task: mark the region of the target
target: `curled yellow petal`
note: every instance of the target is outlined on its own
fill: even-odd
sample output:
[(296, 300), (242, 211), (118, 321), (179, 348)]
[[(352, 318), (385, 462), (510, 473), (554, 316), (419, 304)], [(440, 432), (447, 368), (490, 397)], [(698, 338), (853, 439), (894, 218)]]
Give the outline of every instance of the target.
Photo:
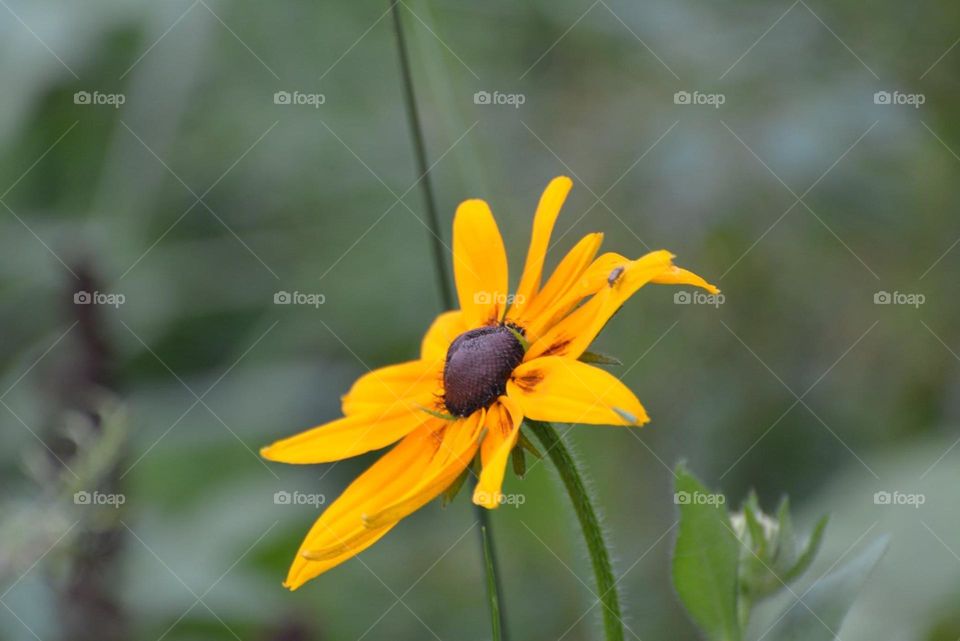
[(692, 285), (706, 290), (712, 294), (718, 294), (720, 291), (716, 286), (708, 282), (698, 275), (685, 269), (676, 266), (672, 266), (651, 280), (651, 282), (657, 284), (680, 285)]
[[(383, 536), (394, 524), (390, 524), (374, 531), (365, 528), (362, 517), (365, 513), (378, 510), (402, 498), (418, 483), (436, 455), (442, 439), (443, 420), (432, 419), (410, 434), (353, 481), (347, 488), (324, 512), (310, 529), (293, 561), (284, 585), (291, 590), (357, 554)], [(311, 560), (304, 555), (316, 550), (327, 550), (322, 560)]]
[(568, 356), (575, 359), (583, 353), (615, 312), (639, 289), (670, 266), (672, 255), (662, 250), (649, 253), (639, 259), (621, 264), (613, 264), (598, 292), (584, 304), (555, 325), (533, 343), (525, 356), (525, 361), (544, 356)]
[(570, 293), (579, 288), (579, 283), (585, 272), (591, 264), (603, 240), (603, 233), (593, 233), (585, 236), (570, 250), (557, 266), (544, 286), (527, 306), (517, 309), (511, 308), (507, 317), (526, 329), (528, 339), (534, 340), (551, 325), (551, 319), (561, 317), (570, 311), (586, 294), (575, 296)]
[(523, 418), (522, 412), (518, 403), (506, 396), (501, 396), (498, 400), (487, 412), (487, 432), (481, 446), (481, 454), (482, 470), (472, 498), (474, 503), (489, 509), (495, 509), (501, 504), (501, 491), (507, 463), (511, 452), (517, 441)]
[(618, 378), (603, 370), (570, 358), (548, 356), (523, 363), (516, 369), (507, 386), (508, 396), (518, 404), (524, 415), (535, 420), (547, 421), (612, 425), (640, 425), (649, 421), (649, 417), (637, 398)]
[(481, 409), (468, 417), (449, 424), (436, 455), (428, 468), (422, 472), (422, 479), (399, 500), (381, 509), (363, 514), (363, 522), (367, 528), (374, 531), (397, 522), (437, 496), (453, 483), (473, 459), (479, 445), (479, 438), (484, 423), (485, 411)]

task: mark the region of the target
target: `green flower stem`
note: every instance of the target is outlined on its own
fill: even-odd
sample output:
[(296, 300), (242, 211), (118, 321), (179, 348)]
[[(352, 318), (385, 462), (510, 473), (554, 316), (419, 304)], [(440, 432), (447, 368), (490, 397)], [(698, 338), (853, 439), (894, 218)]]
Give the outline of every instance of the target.
[[(411, 132), (422, 191), (427, 211), (427, 221), (432, 237), (433, 254), (438, 286), (444, 310), (453, 309), (454, 303), (450, 275), (441, 234), (438, 214), (430, 177), (423, 132), (420, 122), (407, 47), (402, 26), (400, 7), (398, 0), (390, 0), (394, 27), (397, 41), (408, 121)], [(491, 618), (493, 641), (505, 640), (504, 612), (498, 571), (488, 510), (480, 506), (475, 506), (475, 513), (480, 526), (480, 540), (486, 576), (486, 589)]]
[(453, 309), (453, 297), (445, 254), (445, 249), (441, 239), (439, 218), (430, 178), (423, 132), (420, 121), (415, 94), (408, 51), (402, 26), (399, 0), (391, 0), (391, 7), (399, 54), (408, 122), (411, 132), (419, 175), (419, 179), (427, 212), (428, 226), (431, 232), (435, 271), (438, 281), (438, 286), (444, 310)]
[[(498, 576), (496, 571), (492, 537), (487, 523), (481, 522), (480, 528), (486, 573), (487, 593), (491, 618), (491, 629), (493, 641), (502, 641), (503, 637), (502, 622), (502, 615), (500, 606)], [(485, 512), (485, 508), (478, 508)]]
[(554, 427), (550, 423), (527, 420), (528, 424), (541, 443), (545, 451), (557, 469), (572, 502), (587, 545), (596, 580), (598, 597), (603, 607), (603, 617), (606, 641), (622, 641), (624, 637), (618, 593), (607, 546), (604, 540), (602, 530), (589, 493), (571, 454)]

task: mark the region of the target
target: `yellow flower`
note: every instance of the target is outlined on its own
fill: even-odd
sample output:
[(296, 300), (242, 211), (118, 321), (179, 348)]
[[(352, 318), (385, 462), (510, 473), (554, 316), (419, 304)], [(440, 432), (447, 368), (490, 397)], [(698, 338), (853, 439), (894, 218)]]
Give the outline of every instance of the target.
[(312, 464), (335, 461), (399, 443), (362, 474), (321, 515), (303, 541), (284, 585), (291, 590), (371, 546), (403, 518), (442, 493), (466, 470), (479, 450), (482, 468), (472, 501), (489, 509), (499, 506), (506, 463), (517, 441), (522, 420), (638, 426), (650, 420), (638, 399), (618, 378), (579, 359), (610, 318), (630, 296), (647, 283), (696, 285), (716, 294), (718, 290), (693, 273), (674, 266), (669, 251), (653, 251), (633, 261), (612, 252), (597, 256), (603, 234), (589, 234), (579, 241), (542, 284), (543, 265), (555, 221), (573, 182), (560, 176), (549, 183), (536, 210), (526, 263), (515, 294), (509, 295), (507, 260), (501, 235), (486, 201), (469, 199), (458, 206), (453, 225), (453, 264), (460, 309), (438, 315), (423, 339), (419, 359), (375, 370), (358, 379), (341, 401), (344, 417), (277, 442), (261, 451), (264, 458), (285, 463)]

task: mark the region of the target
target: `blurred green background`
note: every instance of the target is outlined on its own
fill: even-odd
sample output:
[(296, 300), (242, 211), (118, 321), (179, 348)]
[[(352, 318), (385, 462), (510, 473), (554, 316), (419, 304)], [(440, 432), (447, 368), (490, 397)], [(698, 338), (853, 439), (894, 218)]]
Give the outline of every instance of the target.
[[(80, 3), (3, 0), (0, 5), (0, 323), (0, 398), (5, 446), (0, 451), (0, 639), (484, 639), (489, 635), (475, 518), (465, 493), (448, 509), (429, 504), (366, 553), (290, 594), (279, 586), (297, 545), (319, 511), (316, 506), (277, 504), (276, 492), (321, 494), (331, 501), (374, 457), (303, 469), (264, 463), (255, 454), (261, 444), (338, 416), (339, 396), (369, 368), (415, 357), (422, 333), (440, 308), (393, 34), (387, 3), (124, 2), (96, 0)], [(754, 487), (768, 509), (789, 493), (805, 528), (830, 511), (825, 549), (811, 579), (883, 532), (893, 534), (891, 548), (843, 629), (843, 639), (953, 640), (960, 636), (960, 544), (958, 416), (958, 235), (960, 5), (950, 2), (593, 2), (403, 2), (401, 7), (446, 243), (455, 204), (470, 196), (489, 200), (505, 238), (516, 282), (537, 198), (550, 177), (567, 173), (576, 184), (558, 225), (551, 263), (587, 231), (606, 231), (605, 248), (634, 256), (662, 247), (724, 290), (723, 305), (676, 304), (676, 288), (645, 288), (612, 322), (596, 347), (626, 364), (615, 370), (637, 392), (654, 420), (641, 431), (582, 426), (565, 434), (590, 476), (609, 530), (631, 633), (642, 639), (696, 639), (669, 585), (669, 553), (676, 522), (671, 469), (679, 459), (737, 502)], [(513, 639), (592, 639), (600, 634), (590, 571), (573, 516), (547, 463), (506, 485), (527, 500), (492, 514)], [(876, 504), (875, 492), (923, 494), (922, 507)], [(277, 305), (273, 296), (281, 291), (323, 295), (323, 305)], [(522, 105), (476, 103), (475, 92), (522, 96)], [(109, 495), (124, 497), (121, 507), (92, 504)], [(99, 293), (90, 305), (74, 303), (79, 292)]]

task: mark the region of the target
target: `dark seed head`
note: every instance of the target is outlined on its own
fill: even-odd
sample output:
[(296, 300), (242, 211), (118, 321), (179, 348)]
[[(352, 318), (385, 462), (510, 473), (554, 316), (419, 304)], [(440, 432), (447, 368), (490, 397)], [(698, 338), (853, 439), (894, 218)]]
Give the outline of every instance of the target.
[(467, 331), (456, 338), (451, 344), (447, 352), (444, 373), (444, 400), (447, 410), (453, 415), (461, 417), (468, 416), (478, 409), (488, 406), (499, 396), (505, 393), (506, 383), (513, 369), (523, 361), (524, 349), (509, 327), (501, 326), (490, 326)]

